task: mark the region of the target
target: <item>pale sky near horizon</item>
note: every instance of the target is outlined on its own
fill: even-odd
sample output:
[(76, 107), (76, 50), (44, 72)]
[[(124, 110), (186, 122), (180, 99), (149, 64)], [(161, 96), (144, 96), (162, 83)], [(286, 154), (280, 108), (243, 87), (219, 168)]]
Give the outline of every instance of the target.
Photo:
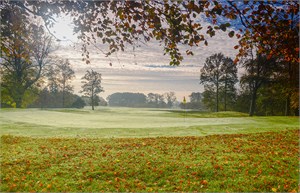
[[(163, 47), (159, 46), (159, 42), (155, 41), (151, 41), (146, 45), (142, 44), (133, 51), (133, 47), (129, 46), (125, 48), (125, 52), (120, 52), (113, 54), (108, 58), (100, 51), (96, 48), (92, 46), (89, 48), (91, 64), (86, 64), (82, 59), (80, 47), (79, 43), (75, 43), (77, 38), (72, 34), (72, 26), (68, 19), (60, 19), (58, 24), (52, 29), (57, 38), (64, 40), (69, 39), (74, 43), (66, 41), (61, 41), (61, 45), (59, 49), (54, 52), (53, 55), (70, 60), (70, 62), (75, 72), (76, 77), (72, 82), (76, 95), (81, 89), (81, 78), (88, 69), (92, 69), (101, 73), (103, 81), (102, 85), (105, 91), (98, 96), (105, 98), (109, 95), (116, 92), (131, 92), (147, 94), (151, 92), (156, 93), (175, 92), (178, 101), (182, 101), (184, 95), (188, 100), (188, 96), (193, 92), (203, 92), (203, 86), (199, 84), (200, 70), (204, 64), (206, 58), (215, 53), (221, 52), (228, 57), (234, 58), (237, 52), (233, 47), (238, 43), (237, 39), (228, 37), (228, 32), (217, 31), (215, 38), (208, 38), (208, 46), (202, 45), (193, 48), (194, 56), (187, 56), (184, 50), (188, 47), (180, 46), (184, 60), (178, 67), (173, 67), (169, 65), (169, 55), (163, 55)], [(107, 50), (107, 45), (96, 44), (102, 50)], [(201, 25), (205, 26), (209, 24), (201, 20)], [(112, 66), (108, 65), (112, 61)]]

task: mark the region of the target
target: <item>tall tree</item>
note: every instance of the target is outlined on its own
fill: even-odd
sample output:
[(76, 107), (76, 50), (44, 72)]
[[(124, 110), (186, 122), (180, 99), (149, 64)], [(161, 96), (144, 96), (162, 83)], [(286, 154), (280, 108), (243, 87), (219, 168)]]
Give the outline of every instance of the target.
[[(299, 37), (299, 1), (232, 1), (227, 0), (221, 1), (210, 0), (204, 1), (196, 1), (192, 0), (180, 1), (147, 1), (141, 0), (133, 1), (129, 0), (119, 1), (70, 1), (1, 1), (2, 5), (13, 5), (19, 9), (22, 15), (32, 19), (32, 15), (43, 18), (47, 26), (51, 26), (55, 20), (52, 16), (61, 12), (72, 15), (76, 27), (75, 31), (80, 32), (79, 38), (85, 43), (82, 50), (88, 64), (89, 62), (89, 55), (88, 44), (102, 43), (108, 45), (109, 50), (108, 55), (119, 50), (124, 50), (127, 43), (132, 44), (137, 40), (145, 42), (155, 39), (161, 42), (164, 48), (164, 53), (170, 55), (170, 65), (179, 65), (183, 58), (181, 51), (177, 46), (182, 44), (190, 46), (185, 50), (187, 55), (193, 55), (192, 46), (208, 45), (206, 33), (212, 37), (216, 35), (217, 30), (226, 31), (230, 27), (237, 30), (232, 30), (228, 33), (229, 37), (236, 37), (240, 39), (239, 44), (234, 47), (239, 51), (236, 59), (246, 55), (249, 48), (253, 48), (255, 44), (262, 42), (258, 49), (258, 53), (264, 53), (268, 56), (279, 56), (289, 63), (287, 66), (290, 72), (288, 78), (291, 86), (286, 92), (290, 105), (294, 105), (299, 106), (299, 80), (297, 75), (299, 71), (299, 47), (298, 43)], [(201, 24), (198, 18), (203, 17), (211, 22), (207, 27)], [(7, 21), (7, 17), (3, 17), (0, 21)], [(6, 46), (2, 46), (1, 49), (6, 49)]]
[(206, 59), (204, 66), (201, 70), (200, 73), (200, 84), (207, 84), (212, 85), (214, 90), (215, 90), (216, 96), (216, 112), (220, 111), (219, 110), (219, 89), (220, 79), (222, 75), (221, 67), (224, 61), (224, 55), (220, 53), (216, 54), (214, 54)]
[(56, 75), (58, 80), (58, 82), (62, 92), (62, 106), (65, 107), (65, 100), (66, 92), (73, 92), (73, 87), (70, 83), (70, 82), (74, 77), (75, 79), (75, 72), (74, 72), (68, 59), (64, 60), (59, 60), (59, 62), (56, 66), (58, 70), (59, 73)]
[(250, 89), (251, 95), (251, 101), (249, 111), (249, 115), (252, 116), (254, 115), (256, 107), (257, 94), (262, 85), (265, 84), (271, 80), (272, 76), (274, 73), (273, 69), (275, 68), (276, 64), (276, 60), (277, 59), (273, 58), (268, 59), (267, 56), (261, 54), (257, 54), (256, 58), (252, 57), (251, 59), (248, 59), (243, 62), (243, 65), (246, 70), (246, 74), (244, 74), (241, 78), (241, 84), (248, 84)]
[(216, 111), (216, 101), (217, 103), (216, 96), (216, 92), (214, 86), (211, 84), (207, 84), (205, 85), (204, 86), (204, 92), (202, 93), (203, 97), (203, 101), (202, 99), (204, 106), (205, 104), (205, 108), (209, 109), (211, 111)]
[(90, 97), (92, 108), (92, 110), (94, 110), (94, 106), (97, 94), (101, 93), (99, 92), (104, 92), (103, 88), (101, 87), (101, 83), (102, 79), (101, 74), (95, 71), (91, 70), (87, 70), (85, 75), (82, 78), (83, 81), (81, 82), (83, 83), (81, 92), (85, 94), (86, 96)]
[(1, 30), (1, 57), (3, 60), (0, 65), (2, 76), (2, 86), (13, 100), (18, 108), (22, 107), (24, 96), (27, 91), (38, 85), (36, 84), (40, 78), (44, 67), (49, 61), (49, 53), (51, 52), (52, 38), (46, 35), (43, 27), (28, 22), (26, 17), (17, 9), (13, 6), (8, 6), (4, 13), (0, 14), (5, 14), (9, 21), (9, 25), (2, 25)]
[(221, 67), (221, 72), (223, 73), (220, 79), (220, 81), (222, 84), (220, 88), (221, 91), (223, 95), (224, 103), (224, 111), (227, 111), (227, 106), (230, 101), (232, 105), (234, 99), (236, 95), (236, 90), (235, 85), (238, 81), (237, 74), (237, 65), (235, 64), (234, 63), (232, 59), (228, 57), (226, 57), (225, 59), (224, 57), (224, 62), (222, 66)]
[(206, 59), (205, 63), (203, 67), (200, 72), (200, 84), (204, 84), (205, 88), (205, 90), (210, 90), (203, 96), (209, 96), (206, 94), (210, 93), (215, 92), (215, 96), (216, 112), (220, 111), (219, 110), (220, 94), (220, 92), (223, 92), (225, 110), (227, 110), (227, 106), (226, 108), (228, 97), (228, 92), (234, 92), (235, 88), (234, 89), (234, 85), (237, 81), (237, 69), (233, 62), (230, 58), (226, 57), (221, 53), (217, 53), (219, 54), (214, 54)]
[[(44, 78), (48, 79), (45, 81), (47, 84), (45, 88), (46, 89), (48, 94), (55, 96), (56, 97), (50, 97), (50, 98), (55, 100), (56, 101), (51, 101), (56, 104), (55, 106), (63, 107), (69, 106), (71, 105), (69, 100), (72, 98), (73, 88), (71, 84), (72, 79), (75, 78), (75, 73), (71, 66), (71, 65), (68, 59), (60, 59), (54, 60), (54, 58), (51, 62), (51, 65), (48, 65), (45, 69)], [(41, 94), (43, 93), (42, 91)]]

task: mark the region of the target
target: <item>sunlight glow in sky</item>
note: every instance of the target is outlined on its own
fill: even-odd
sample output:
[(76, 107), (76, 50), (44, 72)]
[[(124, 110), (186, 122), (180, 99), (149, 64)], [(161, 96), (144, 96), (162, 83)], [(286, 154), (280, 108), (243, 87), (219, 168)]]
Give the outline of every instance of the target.
[[(177, 100), (181, 101), (185, 95), (186, 98), (193, 92), (203, 92), (203, 86), (199, 84), (200, 70), (204, 64), (206, 58), (213, 54), (221, 52), (225, 55), (234, 59), (237, 51), (233, 48), (237, 43), (237, 39), (228, 37), (228, 32), (216, 32), (216, 36), (212, 38), (208, 37), (208, 46), (203, 45), (193, 48), (194, 56), (187, 56), (184, 51), (190, 47), (179, 45), (182, 52), (184, 59), (180, 66), (176, 67), (169, 66), (170, 59), (168, 55), (163, 55), (163, 47), (159, 46), (159, 42), (155, 41), (148, 42), (147, 45), (141, 44), (133, 53), (133, 47), (129, 45), (126, 47), (124, 52), (119, 52), (107, 57), (99, 50), (106, 51), (108, 46), (101, 43), (97, 44), (98, 49), (92, 46), (88, 47), (90, 54), (91, 64), (86, 64), (82, 59), (81, 47), (76, 35), (73, 34), (72, 21), (70, 17), (57, 17), (57, 24), (51, 29), (52, 33), (60, 40), (60, 49), (55, 51), (53, 56), (68, 59), (73, 67), (76, 77), (72, 82), (76, 94), (80, 94), (81, 86), (81, 78), (85, 74), (86, 70), (91, 69), (95, 70), (101, 73), (103, 78), (102, 85), (105, 91), (104, 93), (100, 93), (101, 97), (106, 98), (107, 96), (116, 92), (136, 92), (147, 94), (151, 92), (161, 94), (172, 91), (176, 93)], [(205, 29), (208, 24), (207, 21), (198, 20)]]
[(73, 26), (71, 17), (67, 16), (58, 16), (60, 17), (55, 17), (56, 22), (53, 27), (50, 28), (51, 33), (59, 40), (61, 40), (61, 43), (64, 45), (68, 45), (77, 42), (77, 36), (73, 31)]

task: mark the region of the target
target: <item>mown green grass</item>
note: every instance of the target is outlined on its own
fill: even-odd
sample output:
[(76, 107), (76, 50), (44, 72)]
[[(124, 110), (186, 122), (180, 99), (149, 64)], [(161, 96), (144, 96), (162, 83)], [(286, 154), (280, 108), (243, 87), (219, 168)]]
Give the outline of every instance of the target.
[(180, 117), (184, 117), (191, 118), (189, 117), (196, 118), (216, 118), (233, 117), (248, 117), (249, 115), (245, 113), (229, 111), (213, 112), (198, 111), (190, 110), (168, 110), (168, 112), (171, 112), (170, 116)]
[(117, 108), (102, 108), (94, 111), (85, 109), (81, 110), (73, 109), (4, 109), (0, 109), (1, 161), (0, 192), (29, 192), (33, 191), (44, 192), (58, 192), (62, 191), (75, 192), (124, 191), (142, 192), (149, 191), (176, 191), (251, 192), (298, 191), (299, 172), (298, 165), (298, 149), (299, 117), (249, 117), (245, 114), (234, 112), (204, 113), (202, 112), (147, 109)]
[(25, 192), (37, 191), (42, 192), (51, 192), (70, 191), (75, 192), (128, 191), (140, 192), (151, 191), (172, 191), (223, 192), (227, 191), (234, 192), (268, 192), (277, 191), (281, 192), (298, 191), (299, 171), (298, 152), (298, 129), (289, 131), (257, 133), (253, 134), (214, 135), (202, 137), (167, 137), (145, 138), (117, 138), (111, 139), (97, 138), (42, 138), (20, 137), (5, 135), (1, 137), (1, 179), (0, 192), (12, 192), (16, 191)]
[(7, 109), (0, 109), (0, 125), (1, 123), (0, 135), (12, 135), (38, 137), (92, 137), (96, 138), (127, 137), (146, 137), (169, 136), (200, 136), (220, 134), (253, 133), (271, 131), (279, 131), (299, 128), (299, 121), (298, 117), (249, 117), (242, 113), (232, 112), (207, 113), (191, 111), (186, 112), (182, 111), (147, 109), (121, 108), (102, 108), (94, 111), (83, 109), (84, 110), (70, 109), (49, 109), (45, 110), (35, 109), (23, 109), (19, 110)]

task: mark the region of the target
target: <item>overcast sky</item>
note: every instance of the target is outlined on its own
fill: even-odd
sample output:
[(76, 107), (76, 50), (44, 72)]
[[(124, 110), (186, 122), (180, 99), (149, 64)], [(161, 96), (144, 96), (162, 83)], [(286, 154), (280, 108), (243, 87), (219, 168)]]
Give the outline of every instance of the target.
[[(193, 48), (194, 56), (188, 56), (184, 53), (187, 47), (180, 46), (184, 59), (180, 66), (174, 68), (168, 64), (170, 60), (168, 55), (163, 56), (163, 49), (157, 41), (152, 41), (145, 45), (140, 43), (140, 47), (136, 47), (133, 53), (133, 46), (127, 46), (125, 52), (119, 52), (107, 58), (100, 50), (105, 51), (107, 45), (98, 44), (96, 48), (92, 46), (89, 48), (91, 64), (86, 64), (82, 59), (80, 45), (74, 43), (77, 39), (72, 34), (71, 25), (65, 20), (61, 20), (54, 29), (56, 36), (61, 39), (71, 39), (73, 43), (66, 41), (62, 41), (60, 48), (52, 54), (62, 58), (68, 58), (73, 67), (77, 77), (73, 81), (75, 94), (81, 90), (81, 78), (88, 69), (92, 69), (101, 73), (103, 80), (103, 87), (105, 92), (99, 94), (104, 98), (115, 92), (138, 92), (147, 94), (151, 92), (156, 93), (175, 92), (178, 100), (181, 101), (185, 95), (187, 97), (193, 92), (203, 92), (203, 86), (199, 84), (200, 70), (203, 66), (206, 58), (215, 53), (221, 52), (225, 55), (234, 59), (237, 51), (233, 47), (238, 44), (236, 38), (228, 38), (228, 32), (217, 32), (215, 37), (208, 39), (208, 46), (203, 45)], [(202, 26), (209, 25), (205, 22), (201, 21)], [(113, 63), (111, 67), (109, 63)]]

